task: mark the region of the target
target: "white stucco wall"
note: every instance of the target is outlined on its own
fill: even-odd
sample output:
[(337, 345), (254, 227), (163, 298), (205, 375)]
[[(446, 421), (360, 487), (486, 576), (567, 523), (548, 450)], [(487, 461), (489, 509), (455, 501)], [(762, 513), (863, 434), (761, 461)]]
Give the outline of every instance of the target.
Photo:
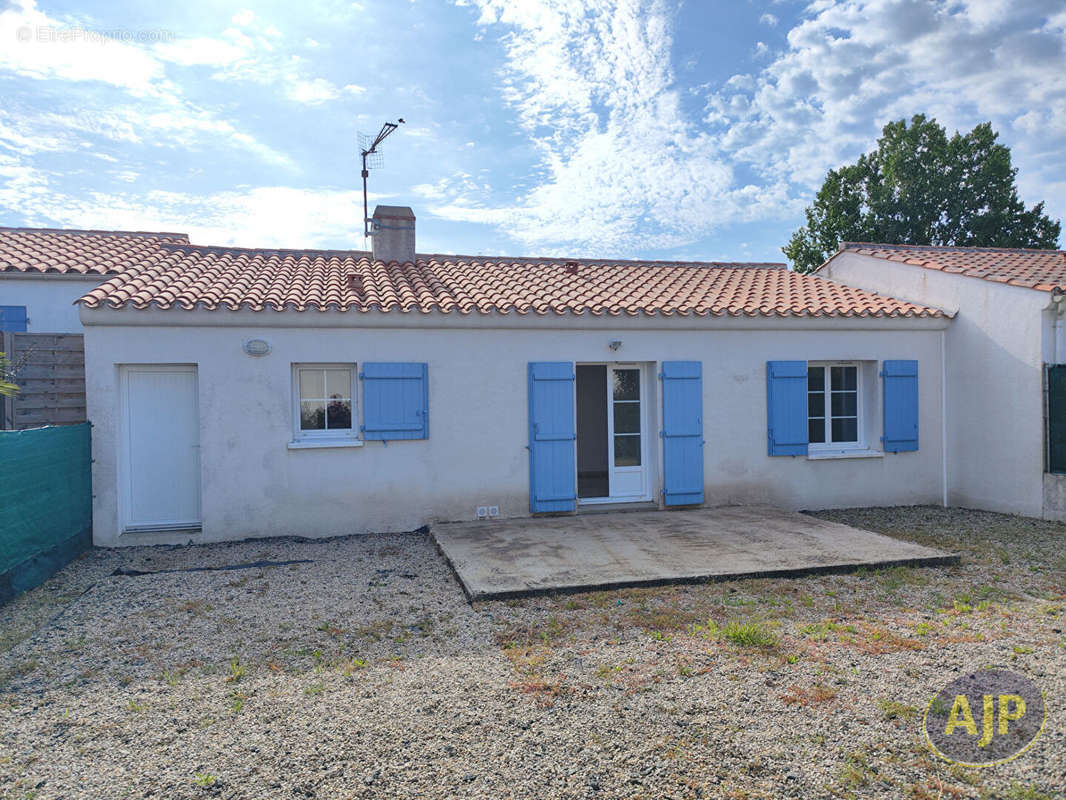
[(78, 310), (73, 302), (105, 280), (104, 276), (97, 276), (87, 279), (81, 277), (73, 278), (63, 275), (50, 275), (46, 277), (24, 277), (20, 275), (0, 273), (0, 305), (26, 306), (28, 318), (27, 330), (31, 332), (50, 333), (80, 333), (83, 329)]
[[(145, 311), (159, 319), (247, 320), (249, 327), (143, 327), (89, 324), (85, 328), (89, 416), (93, 423), (95, 541), (102, 545), (189, 539), (165, 534), (122, 534), (118, 496), (118, 365), (138, 363), (197, 364), (199, 375), (203, 529), (199, 541), (296, 534), (305, 536), (408, 530), (440, 520), (473, 519), (477, 505), (499, 505), (502, 517), (528, 515), (527, 362), (544, 360), (655, 362), (685, 358), (703, 361), (706, 503), (770, 503), (793, 509), (882, 504), (940, 503), (942, 495), (941, 390), (941, 322), (792, 320), (787, 324), (747, 320), (712, 321), (667, 320), (664, 330), (642, 320), (519, 320), (525, 328), (492, 327), (471, 317), (439, 322), (412, 314), (414, 327), (250, 327), (260, 320), (315, 320), (316, 315)], [(872, 458), (820, 461), (767, 455), (765, 361), (780, 359), (858, 359), (878, 361), (888, 358), (916, 358), (919, 362), (921, 450)], [(292, 450), (291, 364), (302, 362), (362, 362), (367, 361), (428, 361), (431, 438), (346, 449)], [(242, 352), (243, 341), (264, 338), (273, 346), (269, 356), (253, 359)], [(85, 320), (130, 320), (142, 312), (84, 312)], [(879, 410), (879, 380), (867, 401)], [(616, 355), (606, 345), (616, 338), (624, 343)], [(658, 417), (650, 441), (658, 452)], [(662, 485), (655, 469), (655, 494)]]
[(1043, 420), (1043, 361), (1054, 361), (1050, 293), (844, 252), (836, 256), (818, 273), (824, 278), (959, 313), (946, 332), (948, 477), (949, 504), (1040, 517), (1043, 506), (1044, 425)]

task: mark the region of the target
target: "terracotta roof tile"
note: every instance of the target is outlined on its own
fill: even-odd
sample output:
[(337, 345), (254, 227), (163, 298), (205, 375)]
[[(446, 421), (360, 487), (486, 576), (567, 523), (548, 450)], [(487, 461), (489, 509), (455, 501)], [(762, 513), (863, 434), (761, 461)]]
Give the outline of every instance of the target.
[(1066, 290), (1066, 251), (1056, 250), (899, 245), (845, 242), (841, 246), (841, 250), (954, 274), (958, 274), (1043, 291)]
[(49, 273), (96, 275), (119, 274), (133, 267), (142, 267), (170, 254), (160, 252), (159, 246), (163, 243), (188, 244), (188, 235), (179, 233), (79, 230), (0, 227), (0, 272)]
[(210, 247), (161, 242), (139, 267), (122, 272), (85, 295), (80, 301), (89, 307), (182, 309), (329, 310), (478, 313), (629, 315), (647, 314), (717, 316), (944, 316), (941, 311), (848, 287), (815, 276), (792, 273), (778, 264), (752, 264), (512, 259), (442, 255), (420, 255), (414, 263), (372, 261), (368, 253), (359, 251), (295, 251)]

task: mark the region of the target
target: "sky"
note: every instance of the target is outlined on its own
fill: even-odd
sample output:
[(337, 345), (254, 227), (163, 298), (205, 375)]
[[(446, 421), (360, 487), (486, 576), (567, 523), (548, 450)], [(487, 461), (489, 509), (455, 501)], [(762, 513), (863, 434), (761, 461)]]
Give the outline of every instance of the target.
[(407, 120), (383, 147), (383, 164), (370, 173), (371, 204), (410, 205), (417, 216), (419, 253), (775, 262), (828, 171), (873, 148), (884, 123), (922, 112), (954, 132), (990, 120), (1013, 154), (1023, 201), (1044, 201), (1053, 218), (1066, 218), (1066, 8), (1062, 0), (815, 0), (811, 2), (725, 0), (401, 0), (153, 3), (142, 0), (0, 0), (0, 225), (188, 232), (194, 243), (256, 247), (364, 249), (358, 134), (375, 134), (385, 121)]

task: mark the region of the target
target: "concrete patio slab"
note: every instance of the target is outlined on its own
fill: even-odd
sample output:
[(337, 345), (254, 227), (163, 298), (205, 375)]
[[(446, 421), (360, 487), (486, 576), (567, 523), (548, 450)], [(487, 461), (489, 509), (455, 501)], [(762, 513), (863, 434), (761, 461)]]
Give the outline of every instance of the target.
[(779, 577), (799, 574), (904, 565), (930, 566), (959, 563), (958, 555), (801, 514), (768, 507), (743, 506), (681, 511), (626, 512), (434, 525), (432, 535), (471, 601), (525, 596), (533, 594), (756, 577)]

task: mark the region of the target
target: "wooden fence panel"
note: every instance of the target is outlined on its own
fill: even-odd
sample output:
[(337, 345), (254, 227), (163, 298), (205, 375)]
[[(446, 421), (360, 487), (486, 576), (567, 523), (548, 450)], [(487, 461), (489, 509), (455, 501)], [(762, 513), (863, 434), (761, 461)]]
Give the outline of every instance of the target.
[(51, 425), (72, 424), (86, 421), (84, 357), (84, 342), (82, 334), (52, 334), (48, 333), (4, 332), (3, 337), (3, 349), (16, 370), (16, 382), (21, 388), (17, 396), (5, 399), (0, 425), (7, 429), (25, 429)]

